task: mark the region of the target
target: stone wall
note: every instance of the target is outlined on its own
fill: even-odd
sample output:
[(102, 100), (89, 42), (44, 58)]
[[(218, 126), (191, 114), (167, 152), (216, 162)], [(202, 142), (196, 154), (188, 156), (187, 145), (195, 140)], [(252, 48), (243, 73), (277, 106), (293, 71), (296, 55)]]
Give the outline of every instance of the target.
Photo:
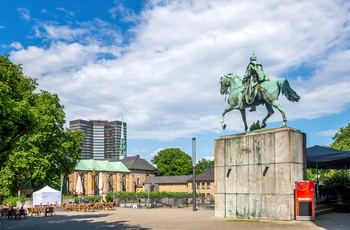
[(219, 138), (214, 142), (216, 195), (215, 196), (215, 216), (219, 217), (237, 219), (259, 219), (290, 220), (294, 219), (295, 214), (294, 205), (294, 193), (295, 181), (300, 181), (306, 179), (306, 146), (305, 135), (297, 130), (289, 128), (281, 128), (277, 129), (260, 130), (248, 133), (225, 136)]

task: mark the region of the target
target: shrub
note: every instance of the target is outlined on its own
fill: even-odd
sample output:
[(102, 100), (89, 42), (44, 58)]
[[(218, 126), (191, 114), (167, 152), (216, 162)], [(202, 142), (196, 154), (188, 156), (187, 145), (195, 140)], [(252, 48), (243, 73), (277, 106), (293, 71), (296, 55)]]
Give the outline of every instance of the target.
[(348, 193), (350, 189), (350, 178), (347, 174), (346, 171), (340, 170), (338, 170), (334, 172), (334, 173), (324, 180), (324, 184), (326, 189), (332, 191), (333, 191), (338, 195), (338, 199), (340, 200), (344, 199), (348, 199), (350, 198), (348, 194)]
[(113, 193), (110, 193), (106, 194), (105, 200), (108, 202), (112, 202), (114, 198), (114, 197)]
[[(5, 198), (2, 202), (3, 205), (7, 205), (5, 204), (10, 203), (12, 207), (16, 207), (16, 204), (18, 200), (18, 196), (14, 196), (16, 197), (9, 197)], [(27, 198), (26, 196), (22, 195), (20, 197), (20, 201), (22, 202), (24, 201), (31, 200), (31, 198)]]

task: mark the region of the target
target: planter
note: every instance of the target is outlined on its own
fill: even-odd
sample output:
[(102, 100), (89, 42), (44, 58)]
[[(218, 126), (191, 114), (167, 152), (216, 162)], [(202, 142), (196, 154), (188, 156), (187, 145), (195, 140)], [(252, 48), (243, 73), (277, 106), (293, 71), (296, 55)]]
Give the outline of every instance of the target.
[(333, 206), (334, 212), (341, 213), (349, 213), (350, 211), (350, 209), (349, 204), (345, 203), (337, 203), (333, 204)]

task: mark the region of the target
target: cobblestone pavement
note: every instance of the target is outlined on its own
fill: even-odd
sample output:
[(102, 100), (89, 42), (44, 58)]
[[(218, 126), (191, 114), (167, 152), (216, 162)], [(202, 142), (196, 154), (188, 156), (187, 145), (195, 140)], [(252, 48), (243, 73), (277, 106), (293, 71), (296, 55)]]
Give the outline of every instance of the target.
[(1, 227), (1, 230), (11, 229), (44, 230), (56, 230), (60, 229), (69, 230), (82, 229), (86, 230), (101, 229), (124, 229), (128, 230), (173, 229), (200, 229), (213, 230), (231, 229), (240, 230), (269, 229), (267, 230), (280, 229), (286, 230), (293, 229), (303, 229), (307, 230), (320, 229), (324, 229), (341, 230), (350, 229), (350, 214), (332, 213), (318, 216), (315, 221), (236, 221), (214, 217), (214, 210), (201, 210), (193, 211), (192, 208), (180, 208), (137, 209), (127, 208), (116, 208), (116, 210), (107, 211), (85, 212), (56, 212), (57, 215), (45, 217), (44, 216), (34, 217), (29, 216), (27, 219), (15, 220), (11, 220), (3, 219)]

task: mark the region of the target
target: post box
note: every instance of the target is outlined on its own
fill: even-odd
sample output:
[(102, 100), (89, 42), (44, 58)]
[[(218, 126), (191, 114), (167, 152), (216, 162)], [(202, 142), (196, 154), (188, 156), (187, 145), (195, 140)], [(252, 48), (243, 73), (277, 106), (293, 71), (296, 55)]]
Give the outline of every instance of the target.
[(314, 182), (312, 181), (296, 181), (295, 184), (295, 212), (296, 220), (314, 220), (315, 218), (315, 197)]

